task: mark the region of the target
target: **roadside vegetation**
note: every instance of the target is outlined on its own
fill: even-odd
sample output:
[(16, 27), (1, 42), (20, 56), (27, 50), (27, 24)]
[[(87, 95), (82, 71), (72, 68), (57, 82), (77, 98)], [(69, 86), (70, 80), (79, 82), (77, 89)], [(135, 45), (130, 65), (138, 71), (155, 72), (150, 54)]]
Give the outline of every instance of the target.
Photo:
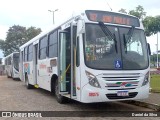
[(154, 92), (160, 92), (160, 74), (154, 74), (156, 75), (151, 75), (150, 86), (152, 88), (151, 91)]

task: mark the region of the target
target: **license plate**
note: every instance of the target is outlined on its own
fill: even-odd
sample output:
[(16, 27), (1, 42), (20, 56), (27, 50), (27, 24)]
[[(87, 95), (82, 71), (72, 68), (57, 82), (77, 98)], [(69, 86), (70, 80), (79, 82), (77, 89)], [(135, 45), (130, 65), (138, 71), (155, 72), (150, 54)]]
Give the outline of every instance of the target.
[(117, 94), (117, 96), (129, 96), (128, 91), (118, 91)]

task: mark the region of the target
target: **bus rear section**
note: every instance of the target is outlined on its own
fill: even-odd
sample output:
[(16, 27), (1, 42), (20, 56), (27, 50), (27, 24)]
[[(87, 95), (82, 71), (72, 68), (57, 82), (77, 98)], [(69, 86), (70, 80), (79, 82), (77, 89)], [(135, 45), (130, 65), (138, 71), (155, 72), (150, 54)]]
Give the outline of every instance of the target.
[(15, 52), (11, 54), (6, 57), (5, 58), (5, 68), (7, 77), (10, 77), (14, 79), (19, 79), (19, 53), (17, 52)]

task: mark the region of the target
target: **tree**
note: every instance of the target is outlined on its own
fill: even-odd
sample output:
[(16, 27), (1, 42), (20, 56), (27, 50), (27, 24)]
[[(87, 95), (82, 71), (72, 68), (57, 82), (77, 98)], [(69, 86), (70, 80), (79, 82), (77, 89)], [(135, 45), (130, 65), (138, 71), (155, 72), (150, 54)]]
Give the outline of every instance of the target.
[(7, 37), (6, 38), (4, 48), (5, 46), (4, 51), (4, 56), (5, 56), (13, 52), (18, 51), (19, 51), (19, 47), (26, 42), (27, 42), (26, 37), (26, 28), (18, 25), (13, 25), (15, 26), (10, 27), (7, 33)]
[(153, 17), (151, 16), (147, 16), (143, 21), (144, 26), (146, 35), (149, 36), (150, 36), (159, 32), (160, 32), (160, 16)]
[(127, 14), (126, 9), (121, 8), (118, 12), (119, 12)]
[(1, 39), (0, 40), (0, 48), (3, 48), (5, 41)]
[[(5, 51), (5, 41), (0, 39), (0, 48), (2, 51)], [(3, 53), (4, 53), (5, 52), (3, 52)]]
[(29, 27), (26, 31), (28, 41), (29, 40), (30, 40), (40, 33), (41, 31), (41, 29), (39, 28), (35, 29), (37, 28), (30, 26), (32, 27)]
[(130, 10), (129, 13), (130, 15), (134, 15), (134, 16), (138, 17), (138, 18), (143, 20), (145, 18), (146, 14), (146, 12), (144, 12), (144, 8), (140, 5), (139, 4), (136, 8), (136, 10)]
[[(150, 60), (152, 63), (156, 63), (157, 61), (157, 54), (154, 54), (150, 56)], [(158, 56), (158, 60), (160, 63), (160, 53)]]
[(155, 25), (154, 21), (155, 23), (155, 17), (149, 16), (148, 16), (142, 21), (143, 23), (146, 35), (147, 36), (151, 36), (154, 32), (153, 27), (154, 29), (154, 23)]
[(27, 29), (26, 28), (26, 27), (21, 26), (17, 25), (13, 25), (15, 26), (10, 27), (7, 33), (7, 36), (5, 41), (0, 40), (2, 41), (0, 41), (1, 46), (0, 44), (0, 49), (2, 49), (4, 54), (4, 56), (6, 56), (11, 53), (17, 51), (19, 51), (19, 47), (34, 37), (38, 35), (41, 31), (41, 29), (39, 28), (31, 27)]
[(155, 17), (154, 30), (155, 30), (154, 34), (157, 34), (155, 33), (160, 32), (160, 15), (159, 15)]
[[(138, 5), (135, 10), (130, 10), (128, 14), (138, 17), (140, 20), (141, 18), (144, 26), (146, 36), (150, 36), (159, 32), (160, 32), (160, 15), (158, 16), (153, 17), (151, 16), (146, 16), (146, 12), (145, 12), (143, 7), (140, 5)], [(118, 11), (120, 12), (124, 12), (122, 13), (126, 12), (126, 10), (122, 8), (120, 8), (122, 9)]]

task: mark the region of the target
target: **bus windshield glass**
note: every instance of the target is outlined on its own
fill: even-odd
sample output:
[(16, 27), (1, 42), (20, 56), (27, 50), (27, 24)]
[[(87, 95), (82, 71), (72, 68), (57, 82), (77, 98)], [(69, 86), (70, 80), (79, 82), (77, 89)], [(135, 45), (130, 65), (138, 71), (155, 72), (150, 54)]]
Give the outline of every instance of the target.
[[(122, 65), (120, 69), (129, 70), (133, 70), (144, 69), (148, 67), (148, 60), (147, 45), (144, 33), (144, 32), (145, 31), (136, 29), (136, 27), (133, 31), (132, 28), (128, 27), (112, 26), (107, 25), (107, 27), (109, 31), (114, 37), (114, 39), (111, 39), (110, 35), (105, 33), (101, 26), (98, 24), (93, 24), (87, 23), (85, 28), (86, 30), (86, 36), (84, 42), (84, 46), (85, 62), (88, 67), (96, 69), (100, 69), (109, 70), (116, 69), (115, 66), (115, 61), (121, 61)], [(132, 30), (132, 34), (130, 34), (131, 29)]]
[(14, 67), (18, 72), (19, 70), (19, 53), (15, 53), (14, 55), (13, 53), (13, 63)]

